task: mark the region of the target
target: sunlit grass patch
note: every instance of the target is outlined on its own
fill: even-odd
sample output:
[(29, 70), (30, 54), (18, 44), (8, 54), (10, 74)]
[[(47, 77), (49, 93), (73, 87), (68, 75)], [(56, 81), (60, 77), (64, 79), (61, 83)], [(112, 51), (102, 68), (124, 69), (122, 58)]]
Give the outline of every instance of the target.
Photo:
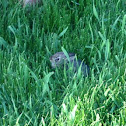
[[(46, 0), (37, 5), (26, 8), (22, 8), (22, 5), (13, 0), (0, 0), (0, 11), (1, 9), (0, 18), (0, 125), (24, 125), (28, 126), (35, 125), (85, 125), (83, 126), (92, 125), (126, 125), (126, 37), (126, 10), (124, 1), (111, 0), (111, 1), (98, 0), (94, 1), (82, 0), (78, 1), (50, 0)], [(59, 68), (55, 69), (52, 69), (48, 58), (57, 52), (62, 51), (63, 47), (69, 54), (71, 52), (76, 54), (79, 59), (84, 60), (84, 62), (90, 66), (90, 73), (88, 77), (83, 77), (80, 72), (76, 74), (69, 70)]]

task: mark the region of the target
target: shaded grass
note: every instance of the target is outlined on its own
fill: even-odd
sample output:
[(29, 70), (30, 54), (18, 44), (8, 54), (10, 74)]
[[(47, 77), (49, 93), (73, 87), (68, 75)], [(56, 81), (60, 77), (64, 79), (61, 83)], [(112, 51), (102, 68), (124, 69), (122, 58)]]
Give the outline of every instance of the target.
[[(56, 1), (45, 0), (39, 5), (33, 7), (23, 8), (15, 2), (10, 0), (8, 1), (0, 1), (0, 7), (3, 13), (0, 13), (0, 82), (0, 125), (77, 125), (126, 125), (126, 69), (126, 41), (125, 37), (126, 33), (126, 18), (125, 14), (126, 10), (124, 1), (91, 1), (62, 1), (64, 0)], [(65, 70), (58, 69), (54, 70), (50, 68), (49, 57), (58, 51), (61, 51), (62, 46), (69, 52), (73, 52), (77, 54), (78, 58), (83, 59), (90, 66), (91, 70), (90, 76), (87, 79), (78, 74), (75, 76), (71, 77), (71, 73), (66, 73)], [(60, 34), (67, 28), (63, 35)]]

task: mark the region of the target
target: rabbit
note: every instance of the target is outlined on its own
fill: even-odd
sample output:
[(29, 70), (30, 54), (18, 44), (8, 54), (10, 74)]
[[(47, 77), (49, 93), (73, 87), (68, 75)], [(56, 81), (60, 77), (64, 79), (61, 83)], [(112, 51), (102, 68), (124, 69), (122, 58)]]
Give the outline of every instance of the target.
[(23, 1), (23, 6), (25, 7), (27, 5), (31, 5), (36, 3), (40, 1), (41, 0), (20, 0), (18, 1)]
[(73, 68), (74, 72), (77, 72), (79, 67), (80, 67), (81, 64), (81, 70), (83, 74), (85, 77), (89, 75), (89, 71), (90, 71), (88, 66), (83, 62), (81, 60), (77, 60), (76, 57), (77, 56), (73, 53), (68, 53), (70, 60), (67, 59), (67, 58), (63, 52), (57, 52), (57, 53), (50, 57), (50, 60), (52, 68), (60, 67), (65, 65), (66, 63), (67, 70), (69, 66), (68, 63), (69, 65), (69, 60), (71, 64), (73, 64)]

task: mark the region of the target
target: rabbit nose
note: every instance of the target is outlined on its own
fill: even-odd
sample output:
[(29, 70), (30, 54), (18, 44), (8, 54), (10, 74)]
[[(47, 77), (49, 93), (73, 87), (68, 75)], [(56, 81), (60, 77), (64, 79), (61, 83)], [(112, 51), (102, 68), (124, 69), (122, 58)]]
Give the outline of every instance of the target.
[(52, 68), (55, 68), (56, 67), (54, 63), (51, 64)]

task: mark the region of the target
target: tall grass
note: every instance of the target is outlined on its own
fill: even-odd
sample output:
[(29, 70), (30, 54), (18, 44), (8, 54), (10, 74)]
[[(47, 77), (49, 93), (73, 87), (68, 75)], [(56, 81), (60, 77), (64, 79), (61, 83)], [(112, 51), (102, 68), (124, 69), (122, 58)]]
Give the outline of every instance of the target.
[[(0, 0), (0, 11), (1, 9), (0, 18), (0, 125), (6, 126), (7, 125), (37, 126), (55, 125), (82, 125), (86, 126), (91, 125), (126, 125), (126, 36), (126, 5), (125, 1), (115, 0), (108, 1), (102, 0), (96, 0), (92, 1), (86, 0), (70, 1), (58, 0), (43, 0), (39, 5), (23, 8), (17, 1), (11, 0)], [(62, 46), (68, 52), (72, 52), (76, 53), (79, 59), (83, 59), (90, 67), (90, 76), (85, 78), (78, 72), (75, 76), (71, 71), (67, 71), (64, 69), (59, 69), (53, 70), (50, 65), (49, 58), (50, 56), (58, 51), (62, 51)]]

